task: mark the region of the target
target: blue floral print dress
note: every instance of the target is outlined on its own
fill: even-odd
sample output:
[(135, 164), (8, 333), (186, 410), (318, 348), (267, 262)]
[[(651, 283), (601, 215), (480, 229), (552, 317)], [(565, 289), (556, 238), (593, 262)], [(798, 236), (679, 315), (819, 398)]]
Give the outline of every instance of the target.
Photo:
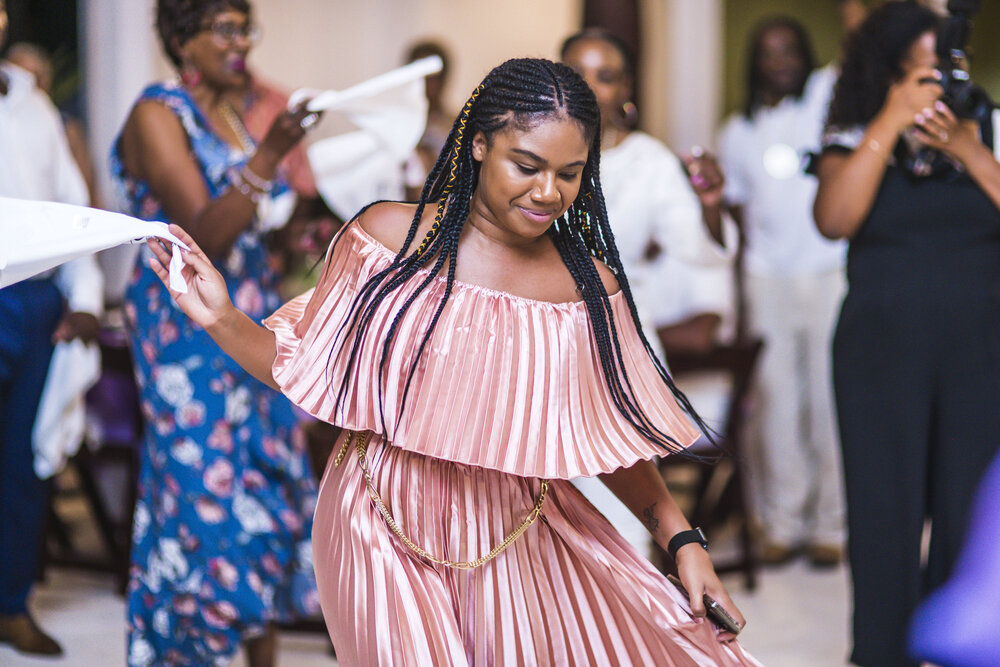
[[(311, 527), (317, 489), (290, 402), (249, 375), (217, 347), (207, 334), (177, 309), (163, 285), (146, 264), (148, 249), (143, 250), (126, 296), (126, 314), (132, 329), (132, 346), (146, 427), (133, 532), (133, 548), (127, 606), (128, 662), (134, 667), (153, 665), (228, 665), (242, 640), (264, 632), (266, 622), (319, 612), (312, 566)], [(249, 158), (219, 138), (181, 85), (163, 82), (146, 88), (139, 100), (157, 100), (176, 113), (188, 135), (191, 152), (200, 165), (210, 197), (217, 197), (228, 187), (230, 174)], [(277, 308), (276, 277), (270, 269), (260, 235), (251, 229), (241, 235), (227, 256), (217, 264), (236, 306), (258, 321)], [(110, 164), (123, 211), (142, 219), (169, 220), (147, 184), (128, 177), (114, 143)]]

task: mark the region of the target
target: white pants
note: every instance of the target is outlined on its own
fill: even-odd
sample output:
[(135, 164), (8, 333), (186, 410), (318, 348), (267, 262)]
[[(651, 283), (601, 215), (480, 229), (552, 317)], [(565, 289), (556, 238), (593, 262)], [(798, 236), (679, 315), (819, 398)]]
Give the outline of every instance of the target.
[(757, 371), (756, 437), (748, 454), (751, 496), (768, 540), (790, 546), (802, 544), (841, 545), (845, 538), (841, 456), (836, 429), (831, 370), (831, 339), (846, 285), (842, 269), (825, 273), (790, 276), (747, 275), (746, 285), (750, 329), (765, 340), (765, 345)]

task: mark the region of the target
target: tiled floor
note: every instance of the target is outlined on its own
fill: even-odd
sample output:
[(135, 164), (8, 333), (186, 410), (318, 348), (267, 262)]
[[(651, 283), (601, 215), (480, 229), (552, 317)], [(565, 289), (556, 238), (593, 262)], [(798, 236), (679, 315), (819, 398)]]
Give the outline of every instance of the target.
[[(751, 594), (742, 590), (736, 580), (726, 582), (749, 622), (742, 639), (749, 651), (767, 667), (841, 667), (847, 651), (848, 580), (845, 568), (818, 573), (799, 562), (780, 569), (765, 571), (757, 591)], [(48, 581), (36, 587), (33, 604), (38, 619), (63, 645), (67, 654), (60, 660), (27, 659), (5, 646), (0, 646), (0, 666), (19, 667), (67, 665), (86, 667), (113, 667), (124, 665), (124, 602), (114, 593), (111, 578), (52, 569)], [(324, 638), (313, 635), (283, 634), (279, 665), (297, 667), (330, 667), (336, 663), (327, 651), (328, 644)], [(240, 658), (233, 664), (242, 667), (246, 663)]]

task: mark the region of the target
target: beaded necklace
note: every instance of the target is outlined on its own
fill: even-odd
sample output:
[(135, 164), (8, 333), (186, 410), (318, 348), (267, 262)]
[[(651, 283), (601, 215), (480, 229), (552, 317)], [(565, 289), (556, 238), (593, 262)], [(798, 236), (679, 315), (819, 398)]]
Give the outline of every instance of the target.
[(228, 101), (222, 101), (216, 106), (223, 119), (236, 136), (243, 152), (249, 155), (255, 150), (256, 145), (238, 114)]

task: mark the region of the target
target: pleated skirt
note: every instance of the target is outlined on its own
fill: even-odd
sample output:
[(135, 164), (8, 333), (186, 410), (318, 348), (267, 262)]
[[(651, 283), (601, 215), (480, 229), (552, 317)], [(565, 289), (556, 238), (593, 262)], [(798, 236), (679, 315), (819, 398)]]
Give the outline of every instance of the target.
[[(539, 519), (506, 550), (489, 563), (469, 571), (434, 564), (411, 551), (389, 527), (371, 500), (356, 452), (352, 448), (338, 467), (331, 459), (322, 482), (313, 531), (314, 560), (323, 614), (341, 665), (758, 665), (736, 641), (718, 642), (716, 629), (709, 622), (692, 617), (684, 597), (616, 532), (569, 481), (551, 481)], [(431, 458), (397, 448), (375, 435), (369, 445), (367, 458), (374, 485), (402, 531), (434, 557), (469, 562), (487, 553), (517, 527), (534, 507), (541, 481)]]

